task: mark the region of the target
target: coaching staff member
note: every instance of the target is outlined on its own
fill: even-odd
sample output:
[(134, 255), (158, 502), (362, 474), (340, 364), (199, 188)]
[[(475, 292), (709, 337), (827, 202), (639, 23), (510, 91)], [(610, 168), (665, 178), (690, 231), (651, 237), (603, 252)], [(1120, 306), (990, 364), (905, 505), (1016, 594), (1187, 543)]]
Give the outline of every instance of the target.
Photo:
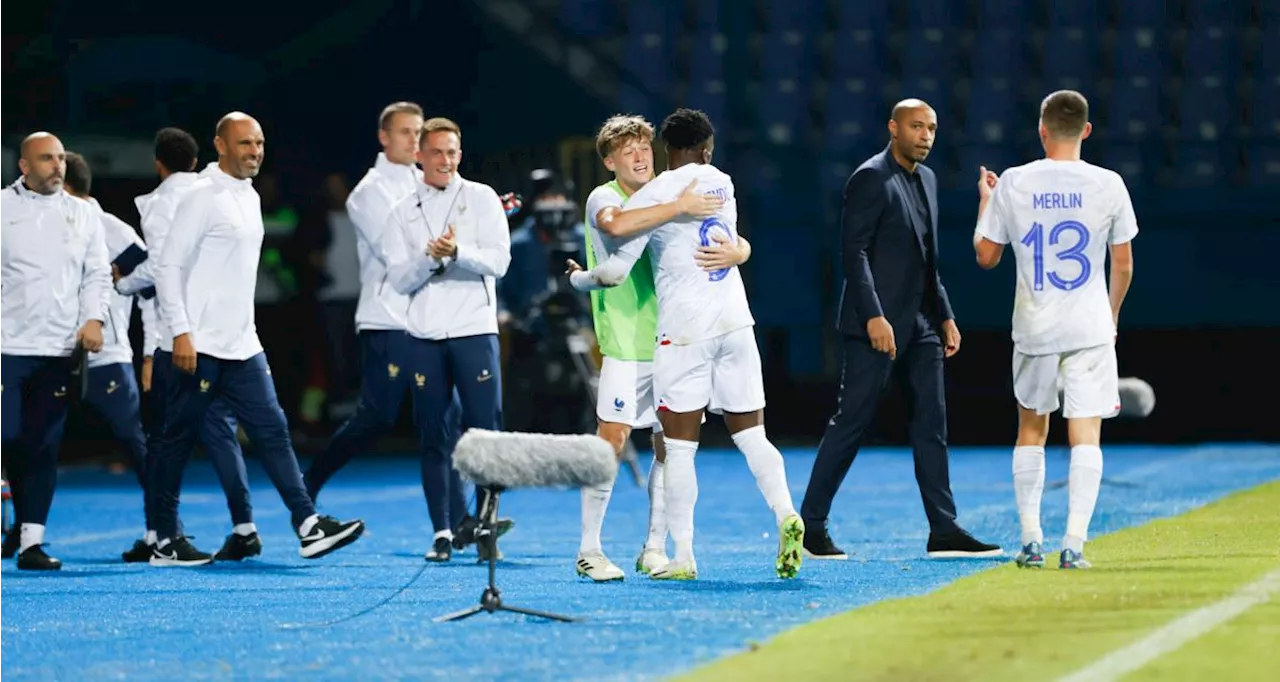
[(873, 419), (879, 401), (891, 378), (901, 381), (912, 402), (909, 436), (913, 449), (916, 476), (931, 531), (926, 549), (932, 558), (1000, 555), (999, 547), (978, 541), (959, 526), (949, 481), (943, 367), (943, 359), (958, 352), (961, 339), (946, 292), (937, 270), (937, 213), (936, 178), (932, 170), (921, 164), (932, 147), (937, 127), (936, 112), (923, 101), (910, 98), (895, 105), (888, 127), (892, 139), (886, 149), (864, 162), (851, 176), (845, 188), (842, 223), (842, 258), (845, 281), (841, 299), (838, 325), (843, 337), (843, 367), (838, 407), (824, 434), (800, 511), (806, 525), (805, 551), (817, 559), (847, 559), (847, 555), (832, 542), (826, 527), (832, 501), (853, 461)]

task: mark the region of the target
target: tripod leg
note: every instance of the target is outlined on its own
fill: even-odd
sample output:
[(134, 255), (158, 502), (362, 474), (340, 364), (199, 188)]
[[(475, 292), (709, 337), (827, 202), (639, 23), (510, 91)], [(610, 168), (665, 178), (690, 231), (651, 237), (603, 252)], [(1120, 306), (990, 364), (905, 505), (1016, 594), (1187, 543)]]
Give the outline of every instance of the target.
[(567, 616), (555, 614), (517, 607), (504, 605), (499, 605), (498, 610), (538, 617), (561, 622), (579, 622), (579, 619)]
[(482, 606), (474, 606), (467, 609), (435, 618), (433, 621), (439, 623), (463, 620), (479, 613), (485, 610)]

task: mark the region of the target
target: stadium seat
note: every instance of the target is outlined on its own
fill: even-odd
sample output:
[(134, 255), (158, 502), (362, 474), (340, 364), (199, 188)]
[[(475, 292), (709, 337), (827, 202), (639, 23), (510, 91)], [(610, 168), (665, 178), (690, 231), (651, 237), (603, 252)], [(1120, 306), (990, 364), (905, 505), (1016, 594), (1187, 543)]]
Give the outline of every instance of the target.
[(907, 28), (912, 29), (941, 28), (959, 27), (953, 21), (963, 22), (964, 17), (962, 12), (958, 10), (952, 10), (955, 4), (949, 0), (910, 0), (908, 4), (907, 17)]
[(1239, 35), (1236, 31), (1228, 28), (1215, 27), (1188, 31), (1183, 57), (1184, 77), (1189, 78), (1217, 77), (1234, 84), (1241, 68), (1241, 60), (1242, 46)]
[(1258, 16), (1260, 21), (1260, 25), (1265, 29), (1269, 29), (1280, 28), (1280, 3), (1273, 0), (1258, 0)]
[(1238, 124), (1239, 100), (1232, 83), (1216, 76), (1206, 76), (1185, 79), (1179, 97), (1178, 117), (1179, 121), (1179, 135), (1182, 139), (1208, 141), (1218, 140), (1235, 132)]
[[(1142, 146), (1136, 143), (1119, 141), (1106, 144), (1102, 154), (1101, 165), (1117, 172), (1123, 177), (1127, 187), (1131, 190), (1144, 187), (1148, 182), (1149, 170), (1161, 164), (1148, 164), (1144, 157)], [(1085, 156), (1088, 161), (1087, 148)]]
[(1104, 25), (1102, 17), (1100, 3), (1096, 0), (1049, 0), (1048, 15), (1048, 25), (1051, 30), (1055, 30), (1069, 28), (1096, 29)]
[(1243, 27), (1248, 20), (1249, 10), (1247, 3), (1243, 1), (1232, 2), (1217, 0), (1186, 0), (1185, 13), (1186, 27), (1193, 32), (1212, 27)]
[(1114, 76), (1118, 80), (1139, 77), (1148, 78), (1157, 82), (1165, 76), (1164, 64), (1167, 47), (1160, 41), (1157, 33), (1144, 29), (1116, 31)]
[(856, 30), (854, 31), (841, 31), (836, 34), (832, 52), (829, 80), (833, 82), (850, 78), (882, 81), (886, 70), (885, 55), (885, 47), (878, 32), (871, 30)]
[(1214, 142), (1182, 141), (1175, 144), (1173, 148), (1173, 171), (1170, 181), (1170, 186), (1186, 188), (1202, 188), (1227, 183), (1231, 180), (1230, 173), (1234, 171), (1234, 163), (1230, 168), (1225, 164), (1223, 146)]
[[(1005, 29), (1024, 29), (1029, 20), (1029, 13), (1026, 3), (1019, 0), (978, 0), (978, 30)], [(975, 41), (975, 47), (979, 44)]]
[(1245, 151), (1248, 169), (1248, 183), (1253, 186), (1280, 187), (1280, 144), (1266, 144), (1250, 145)]
[(1027, 43), (1021, 33), (1005, 29), (982, 29), (975, 36), (971, 57), (972, 78), (977, 79), (1006, 78), (1012, 83), (1022, 83), (1028, 70)]
[(584, 38), (595, 38), (619, 33), (619, 14), (618, 3), (608, 0), (561, 0), (560, 11), (560, 20), (563, 27), (572, 34)]
[(1044, 90), (1071, 89), (1087, 91), (1095, 81), (1097, 71), (1096, 66), (1098, 52), (1095, 31), (1077, 27), (1050, 30), (1046, 35), (1042, 63), (1042, 71), (1044, 79)]
[[(962, 186), (967, 178), (976, 184), (979, 167), (983, 166), (999, 174), (1009, 168), (1023, 164), (1031, 160), (1023, 158), (1008, 145), (978, 143), (980, 144), (965, 144), (957, 146), (957, 184)], [(931, 154), (928, 164), (933, 165), (934, 161)]]
[(1013, 83), (1007, 79), (975, 79), (971, 85), (965, 117), (965, 139), (975, 143), (996, 144), (1010, 144), (1019, 132), (1019, 125), (1016, 113), (1016, 95), (1012, 89)]
[[(1162, 31), (1170, 22), (1170, 12), (1166, 11), (1166, 0), (1123, 0), (1116, 3), (1116, 29), (1130, 30), (1143, 28)], [(1169, 10), (1173, 10), (1173, 3), (1169, 3)], [(1056, 0), (1060, 3), (1072, 0)]]
[(731, 122), (727, 120), (727, 88), (724, 70), (724, 59), (725, 39), (712, 29), (704, 29), (693, 40), (691, 48), (689, 83), (684, 104), (689, 107), (702, 110), (710, 117), (720, 136), (725, 136), (730, 127)]
[(902, 64), (901, 77), (906, 78), (916, 78), (925, 77), (950, 81), (956, 71), (956, 50), (953, 42), (959, 38), (959, 32), (945, 29), (931, 28), (910, 30), (906, 34), (906, 43), (902, 52)]
[(1250, 120), (1254, 137), (1273, 140), (1280, 138), (1280, 25), (1273, 29), (1265, 29), (1253, 69), (1254, 75)]
[(720, 0), (693, 0), (694, 4), (694, 27), (699, 31), (710, 29), (714, 29), (720, 24)]
[(1139, 141), (1157, 134), (1164, 122), (1161, 115), (1159, 91), (1155, 82), (1145, 78), (1117, 79), (1113, 92), (1105, 103), (1107, 112), (1104, 132), (1107, 136), (1120, 138), (1125, 137)]
[(878, 32), (884, 32), (892, 26), (892, 20), (889, 10), (889, 5), (892, 0), (838, 0), (836, 31), (845, 32), (860, 29), (866, 29)]
[(769, 32), (798, 31), (812, 36), (824, 29), (823, 22), (825, 0), (787, 0), (783, 2), (766, 2), (765, 22), (764, 29)]
[(627, 12), (627, 34), (623, 56), (623, 65), (629, 76), (623, 80), (620, 90), (626, 92), (619, 104), (625, 107), (634, 107), (633, 103), (626, 100), (642, 94), (643, 107), (637, 108), (623, 108), (624, 111), (648, 111), (666, 108), (673, 78), (672, 39), (668, 37), (671, 15), (662, 3), (630, 3)]
[(829, 82), (824, 118), (823, 149), (841, 156), (859, 149), (863, 150), (883, 139), (888, 116), (879, 97), (868, 95), (868, 88), (878, 87), (878, 81), (868, 81), (855, 78)]

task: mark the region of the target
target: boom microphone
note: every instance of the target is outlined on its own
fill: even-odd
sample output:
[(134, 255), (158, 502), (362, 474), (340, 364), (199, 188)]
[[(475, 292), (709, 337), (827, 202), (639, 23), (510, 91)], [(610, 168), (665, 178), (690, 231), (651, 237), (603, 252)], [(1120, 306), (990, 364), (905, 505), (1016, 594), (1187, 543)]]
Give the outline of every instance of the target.
[(1141, 379), (1134, 377), (1128, 377), (1119, 379), (1119, 388), (1121, 407), (1118, 417), (1127, 418), (1145, 418), (1154, 410), (1155, 402), (1155, 396), (1154, 391), (1150, 384)]
[(464, 477), (483, 487), (495, 487), (507, 489), (545, 487), (579, 487), (605, 484), (615, 476), (619, 464), (612, 445), (595, 435), (565, 435), (494, 431), (471, 428), (459, 439), (453, 455), (454, 467)]

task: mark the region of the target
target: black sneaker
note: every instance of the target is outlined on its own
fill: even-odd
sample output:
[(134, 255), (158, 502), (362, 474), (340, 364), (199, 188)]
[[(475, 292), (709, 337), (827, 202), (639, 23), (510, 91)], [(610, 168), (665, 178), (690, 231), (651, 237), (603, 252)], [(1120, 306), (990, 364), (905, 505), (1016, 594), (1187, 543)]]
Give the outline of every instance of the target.
[(363, 533), (364, 525), (362, 521), (358, 520), (342, 522), (330, 516), (319, 516), (319, 519), (307, 536), (298, 533), (301, 542), (300, 555), (304, 558), (313, 559), (322, 557), (355, 541)]
[(999, 546), (979, 541), (966, 531), (961, 529), (945, 533), (931, 533), (927, 545), (927, 553), (930, 558), (975, 558), (998, 557), (1003, 555), (1003, 551)]
[(815, 521), (812, 526), (807, 522), (805, 527), (814, 529), (806, 532), (803, 542), (804, 554), (810, 558), (820, 560), (847, 560), (849, 555), (835, 545), (830, 536), (825, 525)]
[(258, 534), (254, 532), (246, 536), (234, 533), (228, 535), (223, 545), (215, 555), (215, 561), (241, 561), (246, 558), (261, 555), (262, 545)]
[(434, 540), (432, 549), (425, 554), (425, 560), (429, 562), (447, 562), (451, 560), (452, 546), (449, 538), (445, 537), (439, 537)]
[(20, 524), (13, 526), (4, 537), (1, 548), (2, 552), (0, 558), (7, 559), (12, 558), (17, 555), (20, 548)]
[[(460, 550), (471, 544), (476, 544), (478, 531), (480, 527), (480, 523), (478, 517), (467, 515), (454, 531), (452, 545), (454, 549)], [(514, 527), (514, 520), (507, 518), (499, 518), (495, 525), (496, 536), (500, 538)]]
[(43, 545), (35, 545), (19, 553), (17, 559), (17, 568), (25, 570), (60, 570), (62, 564), (59, 559), (49, 556), (43, 549)]
[(150, 566), (161, 567), (186, 567), (203, 565), (211, 563), (213, 559), (212, 555), (200, 551), (194, 547), (186, 537), (179, 537), (172, 540), (162, 548), (158, 543), (152, 547), (152, 554), (149, 560)]
[(153, 546), (146, 543), (145, 540), (140, 539), (135, 541), (131, 549), (122, 553), (122, 558), (125, 563), (140, 563), (149, 561), (153, 553)]

